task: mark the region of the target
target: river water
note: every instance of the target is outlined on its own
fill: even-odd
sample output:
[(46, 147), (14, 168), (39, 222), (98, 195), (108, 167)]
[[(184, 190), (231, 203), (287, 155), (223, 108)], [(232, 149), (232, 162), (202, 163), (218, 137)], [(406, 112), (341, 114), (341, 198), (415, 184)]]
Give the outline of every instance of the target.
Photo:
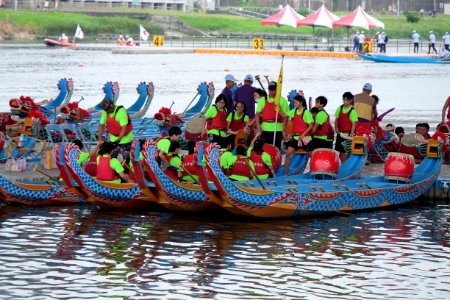
[[(42, 45), (0, 45), (0, 69), (0, 111), (8, 110), (8, 99), (23, 95), (29, 95), (40, 101), (57, 95), (56, 83), (61, 77), (73, 78), (75, 88), (73, 99), (78, 100), (83, 97), (80, 107), (89, 107), (99, 102), (103, 98), (102, 87), (106, 81), (118, 81), (122, 92), (118, 102), (126, 107), (137, 99), (135, 88), (140, 81), (153, 81), (155, 86), (155, 97), (148, 113), (150, 117), (163, 106), (168, 106), (174, 101), (173, 111), (181, 112), (195, 95), (197, 85), (201, 82), (215, 82), (217, 96), (223, 88), (225, 75), (230, 73), (242, 81), (246, 74), (259, 75), (265, 81), (263, 76), (267, 75), (273, 80), (277, 79), (281, 62), (281, 57), (242, 55), (170, 54), (146, 55), (113, 54), (101, 51), (78, 51), (62, 48), (48, 48)], [(428, 122), (432, 127), (439, 122), (442, 107), (450, 92), (448, 87), (450, 78), (450, 65), (416, 64), (380, 64), (354, 59), (330, 58), (286, 57), (284, 63), (284, 76), (283, 95), (287, 94), (291, 89), (304, 90), (306, 96), (314, 98), (323, 94), (330, 100), (326, 110), (333, 113), (338, 105), (342, 104), (341, 96), (345, 91), (360, 92), (364, 82), (372, 82), (374, 94), (380, 97), (379, 111), (382, 112), (393, 107), (397, 109), (386, 117), (385, 122), (391, 122), (412, 129), (417, 122)]]
[[(225, 214), (194, 216), (152, 211), (146, 212), (105, 211), (86, 206), (40, 208), (0, 204), (0, 299), (82, 299), (105, 298), (132, 299), (193, 299), (197, 298), (244, 299), (450, 299), (450, 202), (429, 200), (394, 209), (298, 220), (262, 220), (237, 218)], [(29, 94), (38, 100), (56, 96), (56, 82), (63, 77), (73, 77), (75, 85), (74, 99), (85, 98), (81, 105), (88, 107), (102, 99), (102, 85), (107, 81), (119, 81), (121, 88), (120, 103), (126, 106), (136, 99), (135, 88), (140, 81), (153, 81), (155, 85), (155, 101), (148, 115), (174, 100), (175, 111), (181, 111), (193, 97), (197, 83), (204, 81), (215, 81), (218, 92), (222, 89), (224, 76), (229, 72), (242, 79), (248, 72), (277, 79), (281, 58), (260, 56), (184, 55), (113, 55), (108, 52), (91, 52), (46, 48), (39, 45), (0, 45), (0, 111), (8, 110), (8, 99)], [(333, 111), (340, 104), (341, 94), (348, 90), (357, 93), (365, 82), (371, 82), (375, 93), (381, 97), (380, 111), (397, 107), (384, 121), (411, 128), (418, 122), (438, 123), (444, 100), (449, 96), (450, 65), (401, 65), (379, 64), (348, 59), (285, 57), (283, 94), (292, 89), (303, 89), (308, 96), (326, 95), (329, 99), (328, 111)]]

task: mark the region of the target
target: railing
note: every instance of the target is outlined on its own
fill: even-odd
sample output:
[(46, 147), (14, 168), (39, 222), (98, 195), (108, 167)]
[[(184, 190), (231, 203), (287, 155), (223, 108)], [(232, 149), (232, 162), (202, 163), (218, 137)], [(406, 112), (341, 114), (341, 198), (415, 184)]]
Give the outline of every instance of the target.
[[(319, 38), (315, 39), (309, 36), (282, 36), (272, 35), (264, 37), (264, 49), (269, 50), (278, 49), (296, 51), (323, 51), (348, 52), (352, 50), (354, 44), (342, 39), (325, 39)], [(173, 48), (218, 48), (241, 49), (253, 49), (253, 37), (258, 38), (263, 36), (255, 35), (228, 35), (224, 34), (223, 36), (212, 36), (208, 37), (202, 36), (164, 36), (164, 47)], [(413, 45), (411, 41), (407, 40), (400, 40), (390, 39), (386, 46), (386, 53), (413, 53)], [(117, 35), (112, 35), (106, 34), (104, 35), (99, 35), (94, 39), (94, 43), (98, 46), (115, 46), (117, 41)], [(428, 52), (428, 42), (421, 42), (419, 45), (419, 53), (423, 54)], [(152, 36), (149, 41), (143, 42), (143, 46), (152, 47)], [(373, 43), (373, 52), (378, 52), (377, 45)], [(139, 41), (139, 36), (135, 35), (135, 41)], [(439, 51), (440, 45), (436, 44), (436, 47)]]

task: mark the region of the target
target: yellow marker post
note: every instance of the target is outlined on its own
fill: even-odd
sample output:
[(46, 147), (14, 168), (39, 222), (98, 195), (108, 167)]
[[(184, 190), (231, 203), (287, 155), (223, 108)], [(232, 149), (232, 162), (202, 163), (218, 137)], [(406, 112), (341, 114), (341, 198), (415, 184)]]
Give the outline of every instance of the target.
[(164, 36), (153, 36), (153, 46), (156, 47), (163, 47), (164, 45)]
[(262, 38), (253, 38), (253, 44), (252, 42), (253, 48), (253, 49), (258, 50), (263, 50), (264, 48), (264, 39)]

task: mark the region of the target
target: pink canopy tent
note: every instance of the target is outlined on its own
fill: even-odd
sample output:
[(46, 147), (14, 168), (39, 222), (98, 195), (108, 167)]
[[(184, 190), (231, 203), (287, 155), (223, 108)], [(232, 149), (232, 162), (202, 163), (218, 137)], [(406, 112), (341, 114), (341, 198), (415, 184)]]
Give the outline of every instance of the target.
[(351, 14), (345, 16), (338, 20), (333, 23), (333, 27), (342, 26), (349, 27), (361, 27), (367, 29), (371, 29), (375, 27), (384, 29), (384, 23), (367, 14), (359, 5)]
[(338, 20), (340, 18), (333, 14), (326, 8), (324, 4), (322, 4), (322, 6), (316, 11), (302, 20), (301, 20), (297, 22), (297, 26), (321, 26), (331, 28), (333, 28), (333, 23)]
[(305, 17), (299, 14), (288, 4), (285, 4), (287, 5), (283, 8), (277, 13), (265, 19), (261, 22), (262, 26), (269, 25), (285, 25), (297, 28), (297, 23), (305, 18)]

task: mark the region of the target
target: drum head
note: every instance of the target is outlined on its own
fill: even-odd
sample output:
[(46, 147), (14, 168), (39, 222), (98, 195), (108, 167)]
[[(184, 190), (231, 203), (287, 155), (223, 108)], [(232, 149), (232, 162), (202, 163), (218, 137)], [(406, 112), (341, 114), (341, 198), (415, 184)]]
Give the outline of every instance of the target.
[(408, 133), (410, 134), (405, 134), (401, 140), (401, 144), (405, 146), (413, 147), (426, 142), (426, 141), (422, 135), (417, 133)]
[(203, 129), (202, 124), (203, 120), (199, 118), (190, 118), (186, 123), (186, 131), (192, 134), (196, 134), (201, 133)]

